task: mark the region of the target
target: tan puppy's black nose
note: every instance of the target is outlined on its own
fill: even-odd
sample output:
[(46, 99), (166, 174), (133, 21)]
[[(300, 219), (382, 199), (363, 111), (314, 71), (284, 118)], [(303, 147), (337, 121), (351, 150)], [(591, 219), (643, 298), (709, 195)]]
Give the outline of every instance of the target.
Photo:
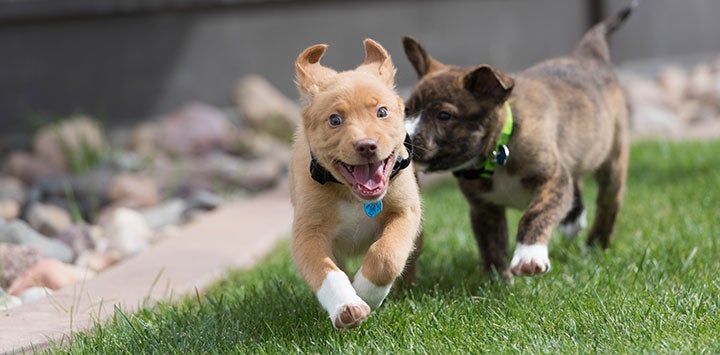
[(362, 157), (369, 158), (373, 157), (376, 153), (378, 147), (377, 144), (377, 140), (369, 138), (359, 140), (354, 143), (354, 148), (357, 153)]

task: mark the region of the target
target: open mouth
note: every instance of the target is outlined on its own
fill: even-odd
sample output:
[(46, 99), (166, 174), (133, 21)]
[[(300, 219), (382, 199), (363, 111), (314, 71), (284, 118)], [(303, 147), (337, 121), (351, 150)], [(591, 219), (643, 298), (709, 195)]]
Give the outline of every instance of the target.
[(394, 162), (395, 153), (386, 158), (386, 159), (372, 163), (352, 165), (339, 161), (335, 163), (343, 177), (351, 184), (353, 192), (359, 197), (364, 200), (373, 201), (381, 198), (387, 189), (389, 178)]

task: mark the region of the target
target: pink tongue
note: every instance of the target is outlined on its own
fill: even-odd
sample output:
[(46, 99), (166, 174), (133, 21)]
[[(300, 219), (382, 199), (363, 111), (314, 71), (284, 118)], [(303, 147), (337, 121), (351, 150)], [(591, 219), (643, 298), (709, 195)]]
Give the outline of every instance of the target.
[(354, 171), (354, 177), (357, 183), (369, 190), (374, 190), (382, 184), (384, 176), (383, 171), (384, 163), (385, 162), (381, 161), (376, 163), (363, 165), (359, 165), (355, 166)]

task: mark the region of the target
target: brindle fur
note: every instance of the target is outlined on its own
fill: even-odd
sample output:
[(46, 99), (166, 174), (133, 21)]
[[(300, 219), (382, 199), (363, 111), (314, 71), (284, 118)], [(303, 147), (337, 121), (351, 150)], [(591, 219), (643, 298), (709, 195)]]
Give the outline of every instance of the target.
[[(582, 177), (592, 174), (599, 186), (594, 223), (588, 235), (587, 244), (608, 248), (613, 238), (613, 229), (623, 198), (628, 160), (627, 108), (623, 92), (610, 61), (606, 37), (631, 13), (632, 5), (590, 29), (569, 56), (547, 60), (519, 73), (507, 75), (487, 65), (468, 68), (445, 65), (429, 56), (418, 42), (406, 36), (403, 41), (406, 54), (419, 76), (419, 81), (406, 104), (406, 114), (410, 120), (420, 116), (414, 135), (415, 161), (427, 171), (461, 170), (476, 166), (490, 154), (495, 146), (506, 117), (504, 102), (510, 102), (515, 125), (509, 144), (510, 157), (506, 166), (497, 167), (492, 179), (458, 179), (459, 187), (469, 203), (472, 226), (486, 269), (494, 269), (503, 276), (537, 274), (547, 271), (549, 260), (546, 268), (533, 261), (508, 268), (508, 234), (504, 208), (513, 207), (526, 209), (518, 225), (517, 244), (547, 246), (553, 229), (559, 222), (570, 223), (577, 221), (584, 210), (582, 202)], [(520, 189), (506, 187), (512, 179), (519, 180)], [(443, 111), (451, 114), (450, 120), (440, 115)]]

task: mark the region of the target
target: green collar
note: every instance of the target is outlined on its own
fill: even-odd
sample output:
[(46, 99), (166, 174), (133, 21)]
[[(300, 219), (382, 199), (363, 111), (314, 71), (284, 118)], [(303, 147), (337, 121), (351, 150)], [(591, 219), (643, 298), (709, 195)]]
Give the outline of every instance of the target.
[(510, 152), (508, 146), (509, 140), (513, 130), (514, 122), (511, 108), (507, 100), (505, 103), (506, 115), (506, 119), (498, 141), (493, 152), (486, 158), (478, 169), (459, 170), (453, 172), (453, 175), (457, 177), (469, 180), (482, 179), (490, 179), (495, 169), (496, 165), (504, 166), (507, 162)]

